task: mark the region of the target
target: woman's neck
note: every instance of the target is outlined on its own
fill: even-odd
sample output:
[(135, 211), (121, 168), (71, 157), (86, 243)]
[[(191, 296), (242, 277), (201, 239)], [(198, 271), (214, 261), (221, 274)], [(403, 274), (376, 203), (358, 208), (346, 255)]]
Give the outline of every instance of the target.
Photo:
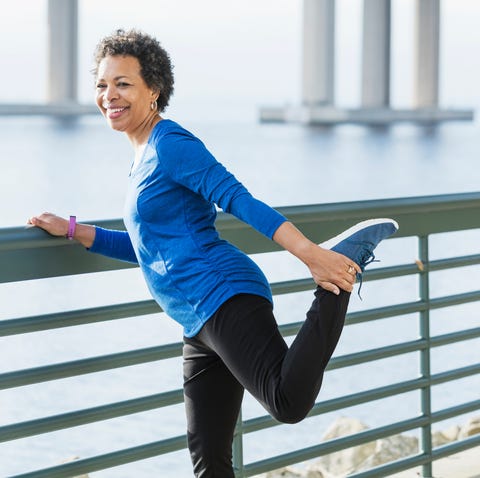
[(135, 151), (139, 150), (143, 151), (143, 149), (148, 140), (153, 129), (157, 123), (163, 119), (157, 114), (149, 118), (144, 122), (140, 125), (134, 133), (126, 133)]

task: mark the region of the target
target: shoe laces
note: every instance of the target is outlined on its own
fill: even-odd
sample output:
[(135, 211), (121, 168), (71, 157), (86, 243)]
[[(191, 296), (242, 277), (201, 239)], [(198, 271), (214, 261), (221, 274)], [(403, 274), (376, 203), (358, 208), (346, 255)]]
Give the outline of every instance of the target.
[(363, 299), (360, 293), (363, 283), (363, 272), (366, 266), (373, 262), (381, 262), (375, 258), (374, 253), (368, 248), (364, 246), (359, 257), (359, 266), (361, 267), (362, 273), (357, 273), (357, 277), (359, 281), (358, 295), (361, 301)]

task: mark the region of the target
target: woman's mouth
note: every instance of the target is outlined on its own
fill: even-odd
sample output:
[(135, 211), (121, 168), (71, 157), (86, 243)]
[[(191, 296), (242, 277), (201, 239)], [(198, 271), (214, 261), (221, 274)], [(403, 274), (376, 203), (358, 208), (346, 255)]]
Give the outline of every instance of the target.
[(127, 107), (117, 107), (115, 108), (106, 108), (106, 114), (109, 119), (115, 119), (121, 116), (124, 111), (128, 109)]

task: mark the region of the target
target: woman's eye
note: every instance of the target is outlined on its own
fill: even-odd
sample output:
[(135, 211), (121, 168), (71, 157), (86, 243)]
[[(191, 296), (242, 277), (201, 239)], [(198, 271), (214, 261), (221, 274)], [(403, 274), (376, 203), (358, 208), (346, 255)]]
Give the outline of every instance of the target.
[(125, 87), (129, 86), (129, 84), (125, 82), (122, 82), (118, 83), (118, 86), (121, 87)]
[(96, 87), (97, 89), (101, 89), (106, 87), (107, 86), (101, 83), (97, 84)]

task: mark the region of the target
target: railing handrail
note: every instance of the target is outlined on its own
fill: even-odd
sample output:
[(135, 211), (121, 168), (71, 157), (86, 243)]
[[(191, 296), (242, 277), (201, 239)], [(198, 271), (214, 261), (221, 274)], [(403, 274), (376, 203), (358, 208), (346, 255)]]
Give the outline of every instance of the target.
[[(423, 196), (310, 205), (278, 207), (278, 211), (294, 222), (309, 238), (319, 243), (328, 239), (360, 220), (377, 217), (393, 217), (402, 225), (396, 237), (429, 235), (435, 233), (480, 228), (480, 215), (470, 213), (480, 207), (480, 192), (463, 193), (432, 196)], [(15, 271), (0, 267), (0, 283), (119, 269), (135, 266), (92, 254), (84, 254), (81, 248), (62, 238), (53, 238), (38, 228), (12, 227), (0, 229), (0, 264), (12, 263), (16, 264)], [(217, 226), (222, 236), (249, 254), (277, 251), (279, 247), (272, 241), (230, 215), (220, 212), (217, 219)], [(105, 228), (124, 229), (123, 221), (119, 219), (109, 220), (85, 221)], [(423, 214), (423, 221), (419, 223), (418, 214)]]

